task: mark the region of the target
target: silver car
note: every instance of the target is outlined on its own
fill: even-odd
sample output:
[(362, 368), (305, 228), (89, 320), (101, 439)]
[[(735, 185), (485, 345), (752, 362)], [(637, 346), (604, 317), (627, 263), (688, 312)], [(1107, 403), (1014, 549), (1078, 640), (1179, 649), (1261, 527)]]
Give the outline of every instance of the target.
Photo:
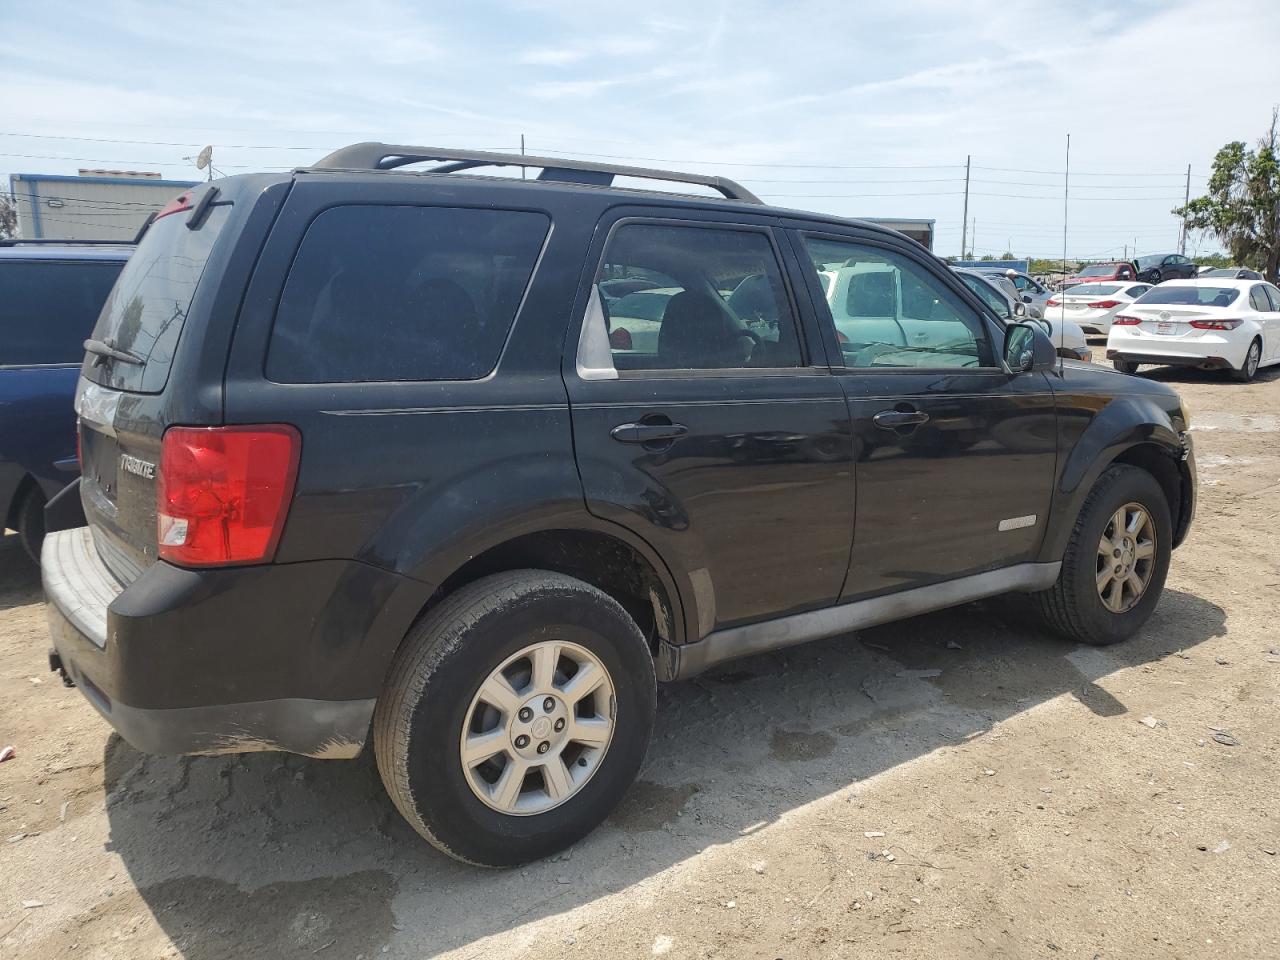
[[(1028, 316), (1035, 319), (1044, 318), (1045, 305), (1052, 295), (1046, 287), (1029, 275), (1010, 269), (1005, 270), (985, 270), (979, 271), (989, 278), (995, 278), (1004, 280), (1013, 287), (1012, 296), (1024, 304)], [(1010, 293), (1002, 284), (1002, 288)]]

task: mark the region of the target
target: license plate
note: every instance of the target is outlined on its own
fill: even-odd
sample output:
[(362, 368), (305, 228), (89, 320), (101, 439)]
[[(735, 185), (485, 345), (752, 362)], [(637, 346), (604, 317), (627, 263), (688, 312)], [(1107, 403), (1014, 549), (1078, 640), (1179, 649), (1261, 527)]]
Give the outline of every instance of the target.
[(1155, 333), (1162, 335), (1171, 335), (1175, 333), (1177, 324), (1170, 322), (1158, 322), (1155, 326)]

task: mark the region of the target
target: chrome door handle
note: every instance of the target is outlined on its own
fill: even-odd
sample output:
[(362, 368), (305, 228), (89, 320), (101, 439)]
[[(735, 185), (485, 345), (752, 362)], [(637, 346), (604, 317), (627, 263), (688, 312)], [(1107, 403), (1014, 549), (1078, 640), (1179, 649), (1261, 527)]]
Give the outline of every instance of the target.
[(874, 415), (872, 421), (878, 427), (889, 430), (893, 430), (901, 427), (918, 425), (926, 422), (930, 419), (928, 414), (922, 411), (885, 410)]
[(611, 430), (611, 437), (620, 442), (641, 444), (674, 440), (688, 435), (688, 429), (685, 425), (677, 423), (649, 423), (639, 422), (619, 424)]

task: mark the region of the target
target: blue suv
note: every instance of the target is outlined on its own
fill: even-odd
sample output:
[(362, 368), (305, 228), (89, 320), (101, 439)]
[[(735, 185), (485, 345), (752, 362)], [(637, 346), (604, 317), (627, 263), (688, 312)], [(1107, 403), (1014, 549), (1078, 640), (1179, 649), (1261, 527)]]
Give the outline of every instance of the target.
[(0, 506), (6, 528), (17, 530), (27, 551), (37, 559), (44, 532), (43, 505), (77, 476), (75, 390), (84, 351), (83, 341), (89, 336), (100, 311), (133, 246), (78, 243), (9, 241), (0, 246)]

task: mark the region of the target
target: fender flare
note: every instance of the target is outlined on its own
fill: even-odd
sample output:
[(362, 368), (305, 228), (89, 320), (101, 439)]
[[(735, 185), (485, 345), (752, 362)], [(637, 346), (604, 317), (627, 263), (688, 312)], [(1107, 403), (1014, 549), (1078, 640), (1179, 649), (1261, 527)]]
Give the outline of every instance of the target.
[[(1055, 487), (1050, 509), (1050, 521), (1039, 559), (1048, 562), (1062, 558), (1078, 515), (1089, 493), (1102, 473), (1127, 452), (1139, 447), (1148, 447), (1168, 456), (1172, 465), (1178, 466), (1183, 457), (1184, 447), (1180, 432), (1168, 413), (1152, 397), (1132, 395), (1116, 398), (1094, 417), (1066, 456)], [(1182, 503), (1171, 503), (1171, 509), (1181, 509)]]

